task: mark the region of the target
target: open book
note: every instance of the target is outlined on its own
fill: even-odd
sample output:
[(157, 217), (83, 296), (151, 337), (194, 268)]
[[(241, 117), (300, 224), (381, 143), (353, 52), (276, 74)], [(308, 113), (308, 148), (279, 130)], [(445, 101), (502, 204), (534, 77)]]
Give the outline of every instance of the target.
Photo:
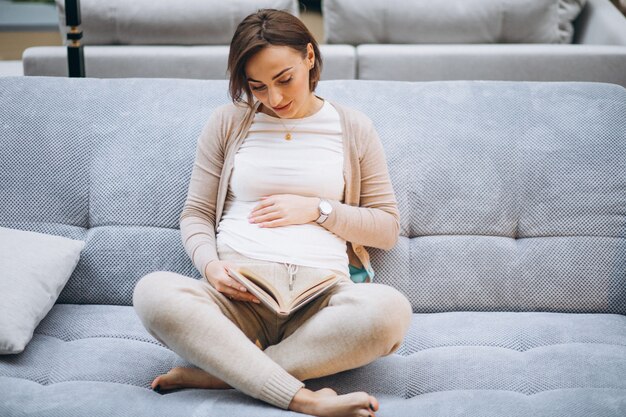
[(331, 288), (340, 281), (340, 278), (334, 273), (321, 277), (313, 282), (309, 287), (303, 289), (298, 292), (293, 294), (291, 300), (285, 300), (277, 289), (267, 280), (244, 267), (240, 267), (235, 270), (229, 268), (227, 269), (230, 276), (247, 288), (247, 290), (258, 298), (260, 302), (275, 312), (279, 315), (284, 316), (291, 314), (307, 304)]

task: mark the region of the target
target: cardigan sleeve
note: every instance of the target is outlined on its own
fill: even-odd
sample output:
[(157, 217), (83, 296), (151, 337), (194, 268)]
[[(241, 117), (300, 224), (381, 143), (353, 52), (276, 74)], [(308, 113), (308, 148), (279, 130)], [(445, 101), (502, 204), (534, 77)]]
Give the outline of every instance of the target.
[(335, 200), (328, 200), (333, 207), (333, 211), (322, 226), (348, 241), (357, 244), (388, 250), (394, 247), (398, 239), (400, 227), (400, 218), (396, 199), (388, 171), (384, 149), (372, 121), (366, 118), (368, 122), (363, 132), (365, 137), (362, 155), (359, 155), (360, 175), (360, 189), (359, 206), (354, 206)]
[(203, 128), (197, 142), (196, 152), (187, 194), (186, 200), (179, 218), (181, 237), (184, 248), (194, 265), (206, 280), (206, 274), (205, 269), (209, 262), (219, 259), (216, 248), (215, 220), (217, 195), (224, 158), (224, 149), (219, 138), (223, 137), (223, 127), (219, 113), (216, 109), (211, 115), (208, 121)]

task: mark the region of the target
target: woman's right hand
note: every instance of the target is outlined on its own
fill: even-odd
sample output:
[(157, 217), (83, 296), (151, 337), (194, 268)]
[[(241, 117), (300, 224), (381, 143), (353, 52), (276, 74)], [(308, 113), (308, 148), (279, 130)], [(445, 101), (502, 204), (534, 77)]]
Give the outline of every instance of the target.
[(205, 272), (208, 282), (218, 291), (224, 294), (232, 300), (260, 303), (260, 301), (254, 295), (249, 293), (246, 288), (228, 275), (226, 268), (236, 269), (238, 267), (229, 261), (214, 260), (210, 262), (206, 267)]

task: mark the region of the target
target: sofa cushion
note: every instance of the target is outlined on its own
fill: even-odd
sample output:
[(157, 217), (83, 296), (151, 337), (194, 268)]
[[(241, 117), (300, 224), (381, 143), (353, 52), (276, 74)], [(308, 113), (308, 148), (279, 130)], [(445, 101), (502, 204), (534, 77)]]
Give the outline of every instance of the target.
[(626, 47), (612, 45), (550, 44), (480, 44), (459, 46), (451, 44), (443, 45), (421, 44), (364, 44), (356, 47), (359, 79), (411, 81), (468, 80), (546, 81), (592, 81), (613, 83), (626, 87)]
[[(330, 386), (341, 394), (357, 391), (371, 392), (381, 402), (380, 414), (397, 417), (430, 416), (507, 416), (511, 417), (593, 415), (621, 417), (626, 409), (626, 317), (612, 314), (574, 314), (527, 312), (448, 312), (415, 315), (404, 342), (397, 351), (362, 367), (325, 377), (305, 381), (307, 388), (315, 390)], [(35, 330), (34, 338), (22, 354), (0, 357), (0, 416), (29, 414), (50, 417), (83, 415), (108, 417), (112, 415), (151, 416), (290, 416), (295, 413), (281, 410), (234, 390), (178, 389), (162, 395), (150, 390), (150, 384), (156, 376), (176, 366), (194, 366), (163, 346), (145, 330), (132, 307), (121, 306), (57, 304)], [(208, 350), (214, 341), (207, 337)]]
[[(227, 64), (229, 45), (170, 46), (116, 45), (90, 45), (84, 47), (84, 55), (86, 76), (94, 78), (129, 78), (140, 77), (202, 79), (228, 79)], [(67, 48), (63, 46), (38, 46), (28, 48), (23, 55), (24, 74), (30, 76), (68, 76)], [(322, 80), (338, 79), (354, 79), (356, 75), (356, 47), (349, 45), (337, 45), (321, 44), (319, 49), (323, 59)]]
[(578, 16), (586, 0), (453, 0), (440, 1), (420, 0), (407, 2), (398, 0), (382, 2), (378, 0), (324, 0), (323, 4), (325, 42), (354, 44), (377, 43), (393, 44), (398, 43), (571, 43), (573, 35), (572, 21)]
[(14, 354), (22, 352), (33, 336), (33, 331), (54, 304), (78, 262), (85, 242), (51, 235), (0, 227), (0, 354)]
[[(293, 0), (187, 0), (180, 2), (161, 0), (136, 0), (132, 1), (114, 0), (80, 0), (82, 38), (81, 42), (86, 45), (106, 44), (111, 45), (119, 44), (132, 45), (229, 45), (236, 28), (242, 19), (261, 8), (272, 8), (284, 10), (299, 16), (298, 2)], [(65, 39), (68, 29), (65, 17), (65, 0), (56, 0), (61, 36)]]

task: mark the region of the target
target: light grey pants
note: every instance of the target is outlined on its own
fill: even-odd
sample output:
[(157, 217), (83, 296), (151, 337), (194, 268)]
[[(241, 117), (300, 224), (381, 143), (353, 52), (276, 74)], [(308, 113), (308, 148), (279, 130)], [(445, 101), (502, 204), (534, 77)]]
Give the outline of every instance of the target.
[[(280, 317), (261, 304), (229, 299), (204, 279), (200, 280), (167, 271), (156, 271), (142, 277), (134, 288), (133, 305), (144, 326), (152, 336), (186, 360), (244, 393), (286, 410), (295, 395), (305, 384), (301, 381), (333, 374), (365, 365), (380, 357), (391, 354), (399, 348), (409, 327), (412, 314), (411, 304), (402, 293), (390, 286), (374, 283), (356, 284), (345, 275), (338, 285), (306, 306), (286, 317)], [(239, 266), (245, 266), (273, 280), (273, 284), (286, 296), (290, 294), (288, 269), (283, 263), (258, 260), (246, 257), (223, 244), (217, 244), (218, 255), (221, 260), (228, 260)], [(330, 271), (299, 265), (294, 278), (294, 291), (306, 285), (308, 280)]]

